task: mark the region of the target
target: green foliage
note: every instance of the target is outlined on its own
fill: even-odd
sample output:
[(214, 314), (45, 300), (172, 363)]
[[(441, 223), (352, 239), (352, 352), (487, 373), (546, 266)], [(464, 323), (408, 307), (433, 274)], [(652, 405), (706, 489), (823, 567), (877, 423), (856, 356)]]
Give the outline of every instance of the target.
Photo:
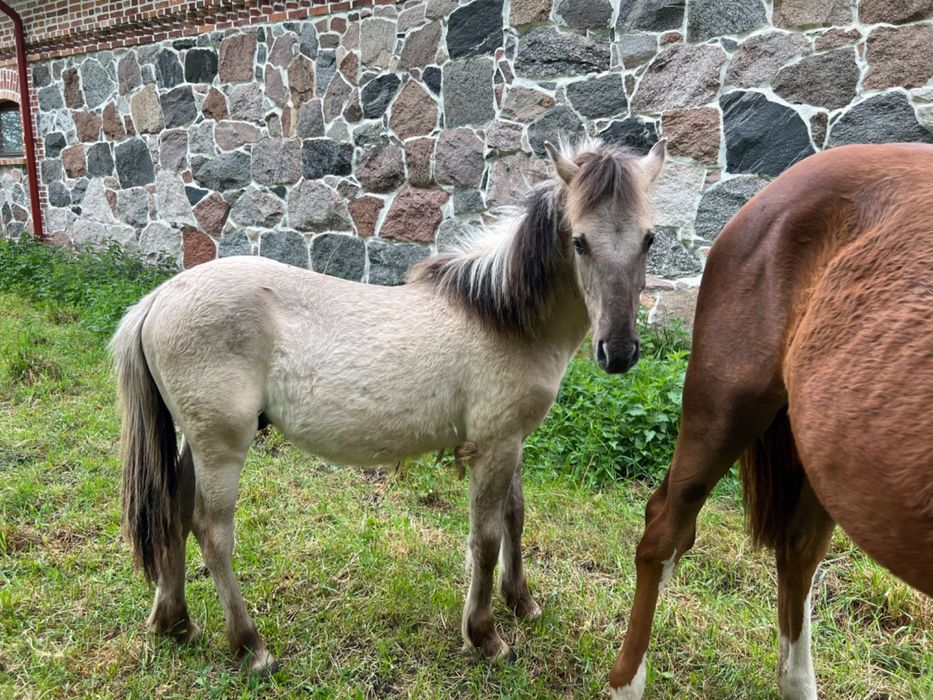
[(148, 266), (125, 255), (121, 246), (115, 243), (101, 250), (74, 253), (55, 246), (38, 243), (27, 236), (15, 241), (0, 241), (0, 291), (7, 291), (41, 304), (46, 310), (51, 320), (58, 322), (76, 319), (85, 328), (99, 334), (110, 335), (126, 308), (171, 275), (169, 260), (161, 260), (158, 266)]
[(33, 384), (43, 378), (58, 379), (62, 373), (59, 364), (46, 349), (48, 340), (35, 325), (22, 325), (17, 332), (0, 339), (0, 383), (11, 385), (28, 385)]

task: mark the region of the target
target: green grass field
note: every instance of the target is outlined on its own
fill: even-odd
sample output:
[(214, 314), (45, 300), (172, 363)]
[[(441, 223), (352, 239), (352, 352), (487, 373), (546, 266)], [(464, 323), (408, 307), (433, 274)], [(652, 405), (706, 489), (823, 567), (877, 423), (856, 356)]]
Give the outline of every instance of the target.
[[(462, 565), (467, 525), (466, 486), (451, 467), (425, 459), (394, 474), (336, 469), (298, 452), (275, 432), (261, 436), (245, 465), (239, 501), (235, 563), (248, 606), (284, 669), (269, 679), (246, 678), (229, 655), (222, 632), (223, 618), (212, 584), (194, 543), (188, 543), (188, 605), (206, 635), (186, 649), (154, 636), (144, 628), (152, 593), (132, 566), (118, 529), (118, 419), (102, 329), (82, 322), (85, 312), (3, 291), (0, 302), (0, 697), (51, 697), (588, 698), (604, 694), (608, 670), (622, 640), (634, 586), (633, 552), (641, 533), (643, 506), (651, 491), (650, 479), (589, 484), (584, 474), (544, 464), (550, 443), (539, 441), (527, 466), (526, 564), (534, 594), (545, 614), (533, 623), (514, 620), (497, 597), (494, 607), (503, 636), (519, 654), (516, 664), (492, 666), (460, 650), (460, 610), (467, 582)], [(776, 698), (775, 579), (769, 553), (752, 550), (743, 532), (738, 485), (731, 478), (721, 485), (701, 516), (697, 544), (684, 559), (660, 604), (648, 666), (649, 698)], [(933, 698), (933, 602), (916, 594), (862, 555), (838, 530), (826, 563), (819, 569), (814, 599), (814, 655), (821, 695), (828, 698)], [(564, 442), (573, 442), (576, 428), (566, 409)], [(549, 424), (548, 441), (561, 437), (561, 425)], [(587, 399), (600, 410), (599, 395)]]

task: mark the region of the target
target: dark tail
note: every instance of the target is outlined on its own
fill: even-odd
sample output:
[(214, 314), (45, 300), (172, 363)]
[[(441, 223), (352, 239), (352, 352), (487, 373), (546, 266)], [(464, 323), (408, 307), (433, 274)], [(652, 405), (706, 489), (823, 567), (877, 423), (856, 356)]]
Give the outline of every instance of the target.
[(128, 311), (110, 343), (110, 349), (113, 356), (122, 415), (121, 443), (124, 467), (122, 489), (122, 527), (124, 535), (131, 547), (136, 565), (140, 567), (148, 581), (156, 582), (165, 554), (180, 541), (182, 529), (178, 471), (178, 453), (174, 423), (149, 369), (142, 349), (141, 330), (155, 297), (153, 292)]
[(780, 550), (785, 549), (788, 543), (790, 521), (799, 500), (805, 475), (794, 441), (786, 408), (779, 412), (770, 426), (740, 457), (740, 472), (743, 484), (746, 522), (753, 543), (757, 546), (764, 546)]

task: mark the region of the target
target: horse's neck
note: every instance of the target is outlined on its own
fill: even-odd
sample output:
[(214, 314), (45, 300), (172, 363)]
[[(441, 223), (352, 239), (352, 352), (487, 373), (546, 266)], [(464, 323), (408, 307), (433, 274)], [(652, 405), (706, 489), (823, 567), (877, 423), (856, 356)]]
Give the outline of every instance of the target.
[(542, 317), (537, 336), (542, 344), (547, 344), (554, 347), (568, 358), (578, 349), (590, 328), (590, 323), (583, 297), (573, 277), (573, 273), (569, 271), (557, 280), (552, 291), (553, 299), (546, 312)]

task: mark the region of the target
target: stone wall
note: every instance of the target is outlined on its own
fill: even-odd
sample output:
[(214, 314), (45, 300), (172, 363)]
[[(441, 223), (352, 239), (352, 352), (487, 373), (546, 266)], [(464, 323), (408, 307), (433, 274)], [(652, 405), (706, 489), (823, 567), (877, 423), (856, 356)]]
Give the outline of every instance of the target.
[(933, 0), (503, 0), (413, 0), (301, 22), (271, 24), (35, 63), (31, 75), (40, 105), (38, 128), (46, 150), (41, 175), (47, 194), (46, 229), (56, 240), (81, 247), (113, 238), (151, 259), (164, 250), (186, 267), (219, 255), (258, 254), (352, 279), (388, 284), (401, 282), (406, 268), (442, 240), (483, 222), (488, 208), (515, 203), (526, 187), (547, 173), (543, 140), (591, 135), (644, 151), (661, 136), (669, 138), (671, 158), (656, 188), (657, 240), (650, 261), (649, 302), (662, 316), (688, 304), (703, 267), (704, 253), (729, 216), (768, 181), (794, 162), (824, 147), (856, 142), (933, 141)]
[(20, 237), (24, 232), (31, 231), (31, 214), (30, 205), (26, 193), (26, 170), (25, 165), (20, 163), (14, 164), (9, 163), (10, 159), (5, 163), (0, 160), (0, 236), (15, 239)]

